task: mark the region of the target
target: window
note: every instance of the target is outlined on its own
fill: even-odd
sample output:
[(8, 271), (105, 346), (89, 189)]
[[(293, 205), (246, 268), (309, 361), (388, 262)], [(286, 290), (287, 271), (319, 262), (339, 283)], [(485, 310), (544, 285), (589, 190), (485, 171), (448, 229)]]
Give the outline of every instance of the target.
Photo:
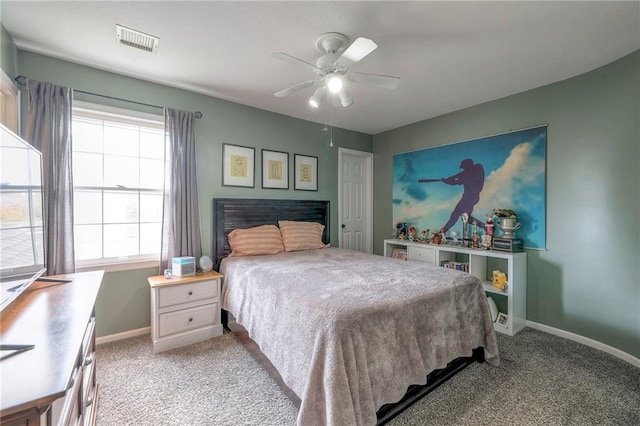
[(0, 67), (0, 122), (16, 134), (20, 134), (20, 92), (18, 88), (2, 69)]
[(74, 101), (72, 126), (73, 148), (72, 152), (74, 192), (74, 239), (77, 266), (159, 259), (162, 225), (163, 191), (165, 163), (165, 133), (163, 116), (119, 110)]

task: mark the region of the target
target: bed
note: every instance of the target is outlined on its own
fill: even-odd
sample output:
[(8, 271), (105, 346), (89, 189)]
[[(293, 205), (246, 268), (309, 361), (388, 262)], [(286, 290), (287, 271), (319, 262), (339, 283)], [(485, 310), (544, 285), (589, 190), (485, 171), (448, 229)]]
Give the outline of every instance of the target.
[(235, 229), (245, 229), (267, 224), (276, 225), (281, 220), (319, 223), (324, 226), (321, 237), (323, 245), (329, 242), (329, 203), (324, 201), (225, 199), (214, 199), (214, 252), (219, 270), (224, 276), (222, 306), (235, 320), (233, 328), (298, 407), (298, 425), (361, 425), (384, 424), (408, 406), (472, 362), (485, 360), (496, 366), (500, 360), (486, 296), (478, 279), (468, 274), (417, 262), (409, 262), (330, 247), (255, 256), (228, 256), (231, 251), (227, 236)]

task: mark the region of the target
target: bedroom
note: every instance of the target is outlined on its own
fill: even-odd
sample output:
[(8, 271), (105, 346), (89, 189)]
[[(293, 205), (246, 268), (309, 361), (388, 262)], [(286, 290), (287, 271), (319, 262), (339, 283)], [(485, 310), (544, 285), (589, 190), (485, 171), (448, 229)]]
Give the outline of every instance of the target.
[[(375, 153), (374, 252), (381, 254), (393, 220), (391, 210), (391, 157), (396, 153), (461, 141), (541, 124), (549, 125), (547, 209), (547, 251), (529, 251), (527, 318), (533, 323), (561, 333), (572, 333), (636, 362), (640, 355), (640, 343), (639, 228), (637, 212), (640, 208), (638, 160), (638, 50), (601, 67), (565, 80), (473, 106), (376, 134), (343, 130), (336, 124), (334, 139), (337, 146)], [(192, 92), (74, 63), (16, 47), (10, 30), (2, 24), (2, 68), (11, 78), (19, 75), (107, 95), (138, 101), (202, 112), (204, 117), (198, 123), (199, 181), (210, 183), (200, 187), (200, 198), (203, 245), (206, 252), (211, 245), (211, 199), (215, 197), (291, 198), (328, 199), (337, 207), (337, 159), (318, 123), (305, 121)], [(304, 153), (318, 156), (321, 163), (319, 181), (324, 183), (317, 193), (255, 189), (239, 189), (221, 186), (220, 158), (222, 142), (301, 153), (300, 140), (305, 140)], [(157, 273), (156, 266), (143, 269), (107, 272), (97, 303), (97, 338), (137, 332), (148, 332), (150, 311), (147, 277)], [(331, 241), (338, 241), (338, 228), (333, 226)], [(334, 206), (332, 224), (339, 223)], [(318, 34), (310, 30), (308, 44)]]

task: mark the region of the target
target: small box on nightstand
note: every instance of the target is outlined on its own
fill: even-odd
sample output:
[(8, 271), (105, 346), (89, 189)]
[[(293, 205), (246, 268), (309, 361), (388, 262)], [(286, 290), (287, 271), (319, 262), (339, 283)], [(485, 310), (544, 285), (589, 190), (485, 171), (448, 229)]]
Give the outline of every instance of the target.
[(190, 257), (177, 257), (172, 259), (172, 275), (177, 277), (181, 277), (194, 276), (196, 273), (195, 257)]

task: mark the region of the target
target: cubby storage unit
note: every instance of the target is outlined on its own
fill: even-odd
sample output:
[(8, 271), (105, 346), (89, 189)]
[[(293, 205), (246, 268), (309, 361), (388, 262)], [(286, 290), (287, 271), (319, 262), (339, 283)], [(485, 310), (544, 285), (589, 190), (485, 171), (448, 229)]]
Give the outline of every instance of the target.
[[(482, 281), (485, 291), (495, 302), (499, 312), (508, 316), (505, 324), (494, 323), (495, 330), (512, 336), (525, 327), (526, 317), (526, 270), (527, 256), (526, 252), (519, 252), (513, 253), (479, 249), (472, 249), (449, 245), (433, 245), (396, 239), (386, 239), (384, 243), (384, 256), (390, 256), (394, 248), (406, 248), (408, 260), (420, 261), (440, 266), (447, 262), (468, 263), (468, 273), (478, 277)], [(499, 270), (506, 273), (508, 286), (505, 292), (493, 286), (491, 281), (493, 270)]]

